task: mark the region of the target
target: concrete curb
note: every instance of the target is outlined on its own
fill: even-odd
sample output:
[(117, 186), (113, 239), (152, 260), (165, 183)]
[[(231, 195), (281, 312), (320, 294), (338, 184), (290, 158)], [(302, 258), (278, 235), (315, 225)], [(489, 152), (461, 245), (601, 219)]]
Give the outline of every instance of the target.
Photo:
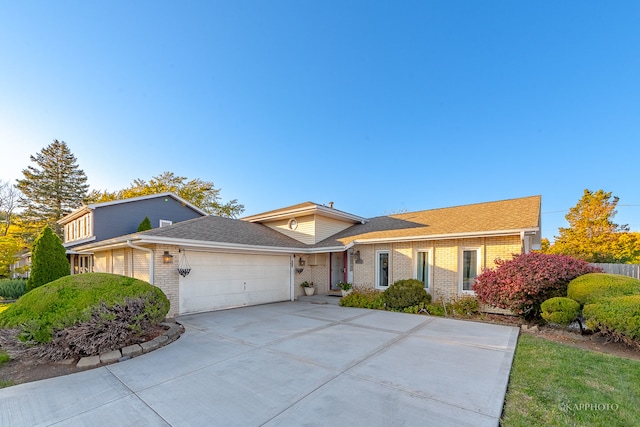
[(91, 356), (84, 357), (79, 360), (76, 365), (77, 368), (93, 368), (103, 364), (108, 364), (123, 361), (157, 349), (161, 347), (169, 344), (176, 340), (180, 337), (182, 327), (179, 323), (173, 322), (164, 322), (159, 325), (168, 328), (163, 334), (149, 341), (124, 347), (121, 349), (114, 350)]

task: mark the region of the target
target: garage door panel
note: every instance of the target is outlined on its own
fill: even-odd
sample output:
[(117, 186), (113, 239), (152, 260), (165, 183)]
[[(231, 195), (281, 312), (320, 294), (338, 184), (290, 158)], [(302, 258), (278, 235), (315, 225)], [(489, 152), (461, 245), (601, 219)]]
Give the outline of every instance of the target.
[(275, 255), (257, 255), (206, 253), (188, 253), (187, 257), (192, 271), (186, 278), (180, 278), (180, 313), (182, 314), (282, 301), (290, 300), (290, 280), (291, 272), (289, 256)]

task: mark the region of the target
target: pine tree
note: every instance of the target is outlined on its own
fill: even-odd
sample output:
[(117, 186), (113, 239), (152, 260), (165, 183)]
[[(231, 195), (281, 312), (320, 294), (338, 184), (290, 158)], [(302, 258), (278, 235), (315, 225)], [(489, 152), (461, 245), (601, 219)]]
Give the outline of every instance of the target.
[(55, 235), (50, 227), (46, 226), (42, 231), (35, 241), (32, 250), (32, 256), (30, 277), (27, 281), (27, 290), (31, 290), (62, 277), (66, 276), (70, 274), (70, 265), (66, 256), (66, 251), (59, 237)]
[(145, 216), (144, 220), (139, 224), (137, 231), (139, 232), (148, 230), (152, 229), (152, 226), (148, 216)]
[(23, 217), (33, 224), (41, 226), (48, 225), (55, 231), (58, 236), (62, 236), (62, 229), (56, 221), (80, 206), (87, 195), (89, 186), (86, 182), (87, 178), (83, 170), (79, 169), (75, 158), (64, 141), (53, 140), (55, 141), (30, 158), (37, 166), (29, 166), (22, 171), (25, 179), (17, 180), (17, 187), (21, 192), (20, 207), (24, 208)]

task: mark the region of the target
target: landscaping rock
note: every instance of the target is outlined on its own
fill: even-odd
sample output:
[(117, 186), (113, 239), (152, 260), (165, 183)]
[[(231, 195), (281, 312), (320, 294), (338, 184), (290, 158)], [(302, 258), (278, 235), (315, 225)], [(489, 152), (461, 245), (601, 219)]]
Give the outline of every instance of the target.
[(134, 357), (143, 353), (142, 347), (139, 344), (135, 344), (122, 348), (122, 356), (127, 356)]
[(80, 359), (76, 365), (76, 367), (81, 368), (91, 368), (96, 366), (100, 364), (100, 356), (87, 356), (89, 357), (84, 357)]
[(153, 339), (151, 342), (155, 342), (154, 341), (158, 343), (158, 345), (163, 345), (167, 343), (168, 343), (169, 340), (167, 336), (166, 335), (162, 335)]
[(164, 334), (171, 340), (175, 340), (180, 334), (180, 326), (176, 324), (173, 324)]
[(119, 360), (122, 356), (120, 350), (113, 350), (115, 351), (111, 351), (104, 353), (100, 354), (100, 359), (101, 363), (113, 363)]
[(140, 344), (141, 347), (143, 351), (143, 353), (146, 353), (156, 349), (160, 347), (160, 343), (154, 340), (146, 342)]
[(521, 330), (523, 331), (527, 331), (529, 327), (528, 325), (524, 324), (522, 325), (521, 326)]

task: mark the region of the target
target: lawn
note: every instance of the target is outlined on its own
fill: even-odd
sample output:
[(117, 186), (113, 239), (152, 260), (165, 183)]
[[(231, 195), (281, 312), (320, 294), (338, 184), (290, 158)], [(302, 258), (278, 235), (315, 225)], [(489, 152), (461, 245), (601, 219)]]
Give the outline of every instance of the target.
[(640, 361), (634, 360), (578, 349), (530, 335), (522, 334), (519, 339), (516, 349), (501, 423), (502, 427), (521, 426), (627, 426), (636, 425), (640, 419)]

